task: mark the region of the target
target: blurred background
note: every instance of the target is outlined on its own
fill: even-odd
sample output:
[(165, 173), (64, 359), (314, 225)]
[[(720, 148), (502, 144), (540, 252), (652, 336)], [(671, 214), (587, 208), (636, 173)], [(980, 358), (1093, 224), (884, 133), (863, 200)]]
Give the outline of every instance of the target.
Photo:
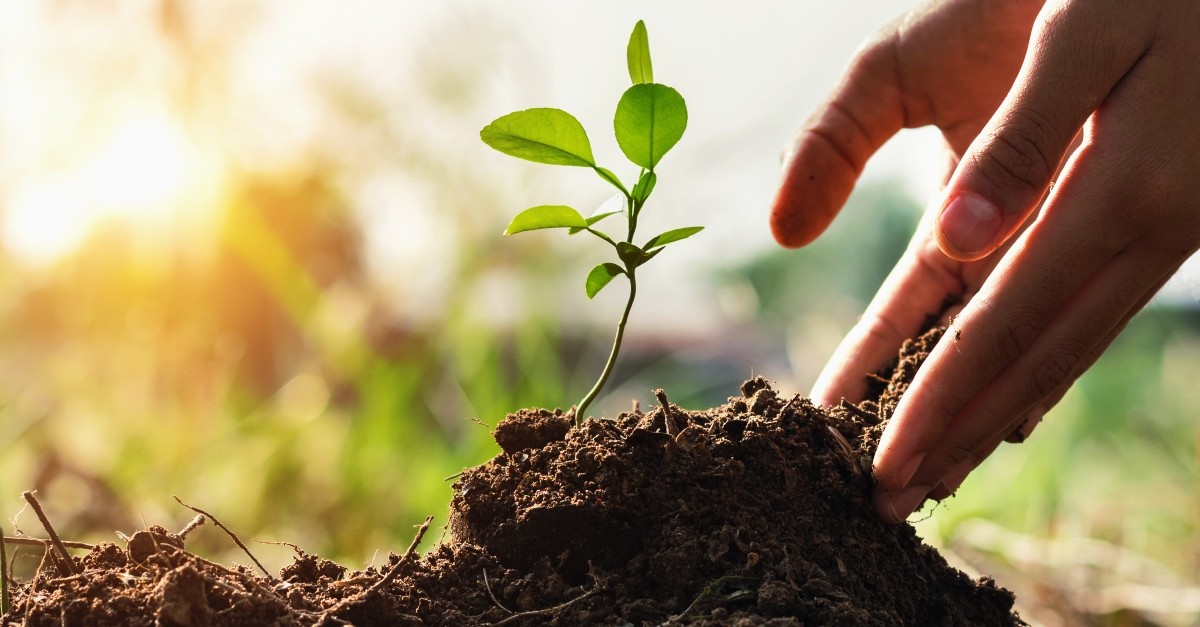
[[(358, 568), (404, 546), (427, 513), (445, 522), (452, 475), (495, 454), (488, 427), (520, 406), (570, 407), (587, 390), (603, 363), (624, 295), (619, 287), (587, 301), (582, 280), (607, 251), (554, 231), (501, 238), (509, 217), (531, 204), (569, 204), (587, 214), (610, 198), (609, 187), (588, 171), (532, 165), (502, 156), (480, 143), (477, 130), (503, 112), (535, 106), (564, 107), (588, 128), (598, 161), (629, 181), (636, 174), (611, 139), (611, 113), (627, 83), (624, 46), (635, 20), (647, 20), (657, 80), (676, 87), (689, 102), (689, 131), (660, 167), (660, 181), (643, 220), (646, 233), (691, 223), (709, 227), (648, 265), (615, 378), (592, 411), (613, 416), (661, 385), (681, 405), (697, 409), (721, 403), (751, 374), (767, 375), (786, 393), (804, 392), (903, 249), (940, 170), (939, 137), (923, 131), (901, 133), (869, 166), (859, 190), (826, 237), (803, 251), (782, 251), (771, 242), (766, 224), (783, 145), (833, 84), (860, 41), (915, 2), (761, 2), (752, 8), (624, 1), (583, 6), (542, 1), (332, 3), (260, 0), (25, 0), (0, 4), (0, 509), (7, 533), (22, 507), (19, 491), (35, 487), (62, 536), (97, 543), (154, 523), (177, 529), (192, 516), (171, 495), (213, 512), (244, 538), (287, 541)], [(1187, 625), (1200, 623), (1200, 492), (1197, 426), (1200, 400), (1200, 274), (1194, 259), (1023, 445), (1004, 447), (918, 528), (959, 564), (1014, 588), (1030, 620), (1047, 625)], [(193, 536), (192, 548), (211, 557), (245, 561), (211, 529)], [(290, 561), (287, 547), (253, 546), (273, 568)], [(23, 532), (42, 534), (32, 515), (16, 518)], [(15, 567), (31, 571), (37, 557), (24, 553)]]

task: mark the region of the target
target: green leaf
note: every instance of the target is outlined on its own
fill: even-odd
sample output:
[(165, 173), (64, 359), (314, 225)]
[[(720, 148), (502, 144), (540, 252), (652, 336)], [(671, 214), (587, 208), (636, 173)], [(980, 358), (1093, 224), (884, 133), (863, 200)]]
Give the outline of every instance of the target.
[(573, 208), (562, 205), (543, 205), (530, 208), (523, 211), (512, 220), (505, 231), (505, 235), (509, 235), (526, 231), (551, 228), (584, 228), (589, 225), (582, 216)]
[[(624, 212), (619, 210), (617, 211), (612, 211), (596, 214), (586, 219), (587, 226), (589, 227), (608, 217), (617, 214)], [(584, 230), (586, 227), (571, 227), (569, 233), (569, 234), (573, 235)]]
[(639, 20), (635, 26), (630, 38), (627, 48), (627, 59), (630, 78), (634, 84), (653, 83), (653, 74), (647, 32), (644, 21)]
[(624, 154), (634, 163), (651, 171), (659, 161), (681, 138), (687, 125), (687, 113), (685, 101), (677, 91), (667, 86), (655, 83), (633, 85), (623, 95), (619, 101), (614, 119), (614, 128), (617, 141)]
[(664, 248), (658, 248), (653, 251), (643, 255), (643, 256), (637, 265), (639, 266), (645, 264), (656, 256), (664, 250)]
[(636, 246), (627, 242), (618, 242), (616, 248), (619, 258), (630, 267), (634, 267), (639, 266), (645, 256), (644, 251)]
[(678, 241), (685, 239), (703, 230), (705, 227), (697, 226), (673, 229), (662, 233), (650, 239), (645, 245), (643, 249), (647, 251)]
[(480, 137), (487, 145), (508, 155), (544, 164), (595, 167), (594, 159), (586, 132), (578, 120), (567, 112), (552, 108), (534, 108), (508, 114), (495, 120), (481, 130)]
[(613, 185), (622, 192), (623, 195), (628, 196), (629, 192), (616, 175), (607, 169), (599, 166), (595, 166), (594, 169), (602, 178)]
[(645, 170), (642, 174), (634, 188), (632, 194), (634, 201), (639, 205), (643, 204), (647, 200), (654, 188), (656, 183), (656, 175), (653, 171)]
[(593, 268), (590, 272), (586, 281), (586, 291), (589, 299), (592, 299), (598, 293), (617, 276), (625, 273), (624, 269), (613, 263), (603, 263)]
[(623, 211), (619, 210), (617, 211), (610, 211), (597, 214), (593, 215), (586, 219), (588, 226), (592, 226), (603, 219), (613, 215), (623, 213)]
[(640, 266), (647, 262), (661, 252), (661, 248), (657, 249), (652, 252), (648, 252), (638, 247), (627, 242), (618, 242), (616, 245), (618, 255), (622, 261), (626, 263), (628, 268), (635, 268)]

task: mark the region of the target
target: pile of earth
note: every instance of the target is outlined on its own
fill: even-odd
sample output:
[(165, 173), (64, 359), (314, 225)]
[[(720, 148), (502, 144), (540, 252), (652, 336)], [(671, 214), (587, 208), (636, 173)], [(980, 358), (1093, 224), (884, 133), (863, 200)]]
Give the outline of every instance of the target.
[(1023, 625), (1012, 609), (1013, 595), (986, 578), (976, 581), (950, 566), (907, 525), (886, 525), (877, 519), (870, 503), (870, 461), (886, 420), (939, 333), (935, 331), (905, 345), (894, 366), (876, 375), (875, 400), (823, 409), (800, 397), (781, 398), (762, 377), (747, 381), (729, 403), (703, 412), (672, 405), (660, 391), (658, 408), (622, 414), (614, 420), (588, 420), (576, 428), (560, 411), (530, 410), (507, 416), (494, 433), (504, 452), (484, 465), (465, 471), (455, 485), (450, 525), (452, 539), (421, 556), (394, 553), (383, 567), (356, 571), (302, 552), (275, 578), (245, 568), (217, 565), (186, 551), (179, 536), (155, 527), (127, 546), (100, 545), (71, 565), (49, 559), (35, 577), (12, 590), (11, 608), (0, 625), (86, 625), (772, 625)]

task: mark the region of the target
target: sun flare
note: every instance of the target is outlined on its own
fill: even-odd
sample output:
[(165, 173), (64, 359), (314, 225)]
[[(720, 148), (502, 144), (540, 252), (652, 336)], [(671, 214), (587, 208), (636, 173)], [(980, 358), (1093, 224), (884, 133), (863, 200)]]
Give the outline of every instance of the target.
[(74, 250), (95, 226), (106, 221), (118, 220), (139, 228), (158, 228), (171, 224), (190, 185), (191, 174), (196, 161), (194, 147), (178, 123), (165, 113), (153, 111), (127, 118), (116, 124), (93, 151), (80, 156), (72, 165), (57, 171), (50, 171), (18, 188), (10, 198), (4, 218), (3, 238), (6, 248), (24, 259), (35, 262), (53, 261)]

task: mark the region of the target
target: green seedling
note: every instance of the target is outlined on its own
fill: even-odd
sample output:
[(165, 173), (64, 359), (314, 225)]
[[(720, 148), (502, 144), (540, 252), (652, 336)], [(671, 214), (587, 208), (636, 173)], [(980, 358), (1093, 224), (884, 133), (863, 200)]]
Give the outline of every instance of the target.
[[(624, 209), (613, 211), (602, 209), (586, 218), (573, 208), (563, 205), (542, 205), (527, 209), (516, 216), (507, 227), (505, 235), (540, 229), (564, 228), (572, 235), (585, 231), (614, 248), (617, 262), (602, 263), (592, 268), (585, 281), (587, 298), (593, 298), (616, 277), (623, 276), (629, 281), (628, 299), (618, 324), (609, 357), (598, 380), (576, 407), (574, 417), (576, 425), (582, 420), (588, 407), (608, 381), (619, 353), (625, 329), (637, 292), (636, 271), (670, 244), (692, 236), (704, 228), (696, 226), (668, 230), (649, 239), (639, 246), (634, 241), (639, 217), (657, 182), (655, 168), (663, 157), (681, 138), (687, 125), (687, 111), (684, 99), (674, 88), (654, 82), (647, 32), (644, 23), (640, 20), (635, 26), (627, 47), (628, 70), (633, 85), (624, 92), (617, 105), (613, 123), (617, 143), (627, 158), (640, 169), (635, 185), (628, 187), (611, 171), (596, 164), (587, 134), (581, 123), (569, 113), (556, 108), (535, 108), (511, 113), (497, 119), (481, 130), (481, 140), (504, 154), (539, 163), (590, 168), (624, 196)], [(616, 214), (625, 215), (626, 227), (623, 240), (597, 229), (598, 223)]]

